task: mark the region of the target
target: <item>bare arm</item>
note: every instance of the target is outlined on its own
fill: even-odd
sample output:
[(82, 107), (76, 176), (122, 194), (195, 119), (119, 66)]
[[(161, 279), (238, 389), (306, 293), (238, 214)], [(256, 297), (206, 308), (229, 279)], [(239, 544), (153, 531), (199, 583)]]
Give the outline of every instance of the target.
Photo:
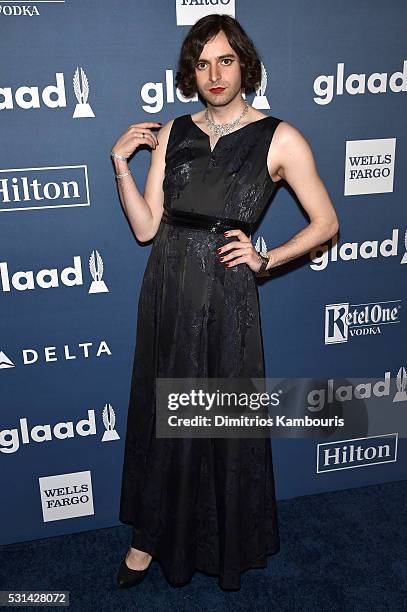
[(277, 169), (277, 174), (291, 186), (310, 219), (310, 223), (296, 234), (287, 242), (269, 251), (270, 259), (267, 269), (273, 268), (303, 255), (330, 238), (338, 231), (339, 225), (336, 213), (327, 191), (318, 173), (310, 145), (300, 132), (287, 122), (282, 122), (277, 127), (270, 150), (268, 160), (269, 172), (271, 168)]
[[(151, 161), (143, 196), (138, 189), (132, 175), (117, 179), (117, 183), (121, 204), (133, 230), (138, 240), (144, 242), (152, 239), (157, 232), (163, 211), (164, 194), (162, 187), (165, 171), (165, 156), (168, 139), (173, 120), (166, 123), (155, 135), (147, 128), (156, 124), (150, 122), (134, 124), (133, 132), (131, 127), (115, 144), (111, 150), (128, 158), (130, 148), (134, 151), (136, 147), (134, 142), (135, 134), (140, 134), (143, 130), (147, 135), (148, 143), (152, 148)], [(115, 168), (117, 175), (128, 170), (127, 161), (113, 158)], [(137, 141), (137, 147), (142, 143)]]

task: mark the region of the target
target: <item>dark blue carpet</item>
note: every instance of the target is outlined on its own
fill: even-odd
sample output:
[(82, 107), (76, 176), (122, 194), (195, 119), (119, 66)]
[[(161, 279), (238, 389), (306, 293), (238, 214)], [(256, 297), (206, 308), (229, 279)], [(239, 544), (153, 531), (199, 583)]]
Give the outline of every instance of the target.
[[(242, 589), (237, 592), (224, 592), (218, 586), (217, 579), (197, 572), (190, 583), (183, 587), (173, 588), (165, 581), (158, 563), (154, 561), (145, 582), (129, 590), (116, 589), (116, 572), (130, 541), (130, 527), (122, 526), (0, 547), (0, 590), (70, 590), (70, 611), (170, 611), (185, 612), (217, 610), (324, 612), (377, 611), (407, 611), (407, 480), (298, 498), (278, 502), (281, 539), (281, 551), (268, 559), (268, 570), (248, 570), (242, 577)], [(41, 607), (42, 610), (58, 609)]]

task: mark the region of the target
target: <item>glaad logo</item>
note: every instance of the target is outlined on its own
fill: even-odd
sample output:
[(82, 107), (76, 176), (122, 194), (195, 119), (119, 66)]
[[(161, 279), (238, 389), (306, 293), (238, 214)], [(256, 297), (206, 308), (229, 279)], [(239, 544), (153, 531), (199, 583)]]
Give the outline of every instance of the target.
[[(30, 444), (31, 442), (44, 443), (56, 439), (62, 440), (63, 439), (72, 438), (76, 435), (83, 437), (96, 435), (96, 423), (94, 410), (88, 410), (88, 418), (80, 420), (74, 425), (73, 421), (62, 422), (56, 423), (53, 427), (49, 424), (39, 425), (29, 428), (27, 418), (20, 418), (20, 429), (5, 429), (0, 432), (0, 452), (7, 454), (11, 454), (17, 452), (20, 447), (20, 439), (22, 444)], [(102, 416), (105, 431), (101, 441), (109, 441), (121, 439), (115, 428), (115, 414), (111, 404), (105, 404)]]
[[(23, 291), (32, 290), (38, 288), (43, 289), (58, 288), (61, 283), (68, 287), (83, 285), (82, 264), (80, 256), (73, 256), (74, 265), (65, 268), (58, 274), (57, 268), (39, 270), (36, 274), (34, 271), (20, 271), (14, 272), (10, 278), (9, 270), (7, 262), (0, 262), (0, 281), (3, 292), (11, 292), (12, 288), (18, 291)], [(97, 250), (93, 250), (89, 260), (89, 265), (90, 273), (93, 279), (89, 289), (88, 293), (97, 293), (110, 292), (102, 279), (104, 268), (102, 258)]]
[(323, 443), (317, 445), (317, 473), (320, 473), (392, 462), (397, 461), (398, 432), (394, 433), (355, 439), (345, 440)]
[(95, 116), (91, 107), (87, 102), (89, 93), (89, 85), (88, 80), (84, 71), (82, 67), (76, 69), (73, 79), (73, 86), (75, 95), (77, 99), (78, 103), (75, 108), (73, 118), (95, 117)]
[[(329, 262), (346, 261), (353, 261), (359, 259), (376, 259), (381, 256), (386, 258), (398, 256), (399, 228), (392, 229), (392, 237), (385, 239), (380, 242), (377, 240), (366, 240), (360, 244), (357, 242), (348, 242), (344, 243), (338, 248), (338, 234), (335, 234), (330, 241), (321, 245), (310, 251), (310, 258), (312, 262), (310, 266), (312, 270), (319, 271), (326, 269)], [(404, 252), (399, 264), (407, 264), (407, 230), (404, 234)]]
[[(308, 410), (313, 413), (320, 412), (329, 407), (330, 404), (338, 402), (342, 404), (349, 402), (353, 404), (355, 400), (362, 400), (367, 403), (367, 400), (378, 398), (387, 398), (392, 397), (392, 403), (403, 402), (407, 400), (407, 395), (406, 391), (407, 383), (407, 373), (405, 367), (401, 366), (398, 371), (396, 379), (392, 378), (390, 371), (385, 371), (383, 379), (364, 379), (360, 382), (356, 383), (349, 381), (345, 384), (339, 384), (332, 378), (326, 380), (326, 386), (319, 388), (314, 388), (309, 391), (306, 401)], [(386, 406), (390, 405), (386, 400)], [(392, 389), (395, 384), (396, 390)]]
[(387, 139), (349, 141), (346, 142), (345, 185), (344, 196), (393, 192), (394, 170), (396, 138), (389, 138)]
[(104, 267), (102, 258), (97, 250), (92, 251), (89, 261), (89, 266), (91, 275), (93, 279), (88, 293), (99, 293), (108, 292), (108, 289), (105, 283), (102, 279)]
[(93, 497), (91, 478), (91, 471), (84, 471), (73, 473), (42, 477), (39, 478), (39, 483), (43, 515), (44, 522), (85, 516), (94, 514)]
[[(266, 242), (263, 236), (259, 236), (257, 239), (254, 247), (257, 252), (265, 252), (267, 251), (267, 247)], [(258, 274), (258, 277), (267, 277), (271, 274), (270, 273), (269, 271), (262, 271), (264, 272)]]
[(255, 245), (255, 250), (258, 252), (262, 252), (267, 251), (266, 241), (262, 235), (259, 235), (257, 239)]
[(394, 323), (400, 323), (399, 316), (402, 299), (389, 301), (361, 304), (351, 304), (347, 303), (331, 304), (325, 306), (325, 345), (347, 342), (351, 336), (351, 338), (358, 336), (375, 335), (382, 333), (382, 326)]
[[(21, 351), (23, 365), (29, 365), (43, 361), (46, 363), (64, 360), (66, 361), (75, 360), (79, 357), (87, 359), (93, 356), (98, 358), (101, 356), (112, 355), (111, 351), (106, 341), (102, 340), (97, 344), (96, 351), (92, 350), (93, 342), (82, 342), (77, 344), (77, 348), (73, 349), (68, 345), (64, 345), (63, 351), (58, 350), (56, 346), (48, 346), (40, 349), (28, 348), (23, 348)], [(15, 367), (15, 363), (2, 351), (0, 351), (0, 369), (6, 369)]]
[[(360, 73), (354, 73), (349, 75), (344, 84), (344, 63), (338, 63), (336, 77), (336, 92), (335, 89), (335, 75), (321, 75), (316, 78), (313, 85), (314, 91), (317, 97), (313, 98), (316, 104), (323, 105), (327, 105), (332, 101), (334, 94), (339, 95), (344, 95), (344, 90), (351, 95), (362, 94), (366, 94), (366, 74)], [(379, 73), (372, 73), (367, 79), (367, 89), (371, 94), (387, 93), (387, 86), (393, 93), (398, 93), (407, 91), (407, 60), (403, 61), (403, 72), (397, 71), (391, 74), (389, 78), (387, 72)]]
[(106, 430), (102, 438), (102, 442), (115, 440), (119, 440), (119, 436), (115, 428), (116, 418), (114, 410), (111, 404), (106, 404), (103, 410), (102, 417), (104, 426)]
[(265, 93), (267, 85), (267, 73), (264, 65), (261, 61), (261, 82), (259, 87), (255, 91), (255, 97), (253, 98), (252, 107), (259, 109), (270, 109), (269, 102)]
[[(176, 96), (179, 101), (186, 103), (194, 101), (198, 101), (198, 94), (189, 98), (185, 98), (177, 87), (175, 87), (173, 70), (166, 69), (165, 72), (165, 93), (164, 90), (164, 83), (160, 82), (148, 82), (143, 85), (140, 93), (142, 101), (145, 103), (141, 108), (146, 112), (152, 114), (160, 112), (163, 109), (164, 103), (169, 104), (174, 103)], [(256, 94), (253, 99), (252, 106), (259, 109), (269, 109), (270, 107), (265, 92), (267, 85), (267, 72), (262, 62), (261, 65), (261, 84), (256, 90)], [(242, 94), (243, 98), (246, 99), (246, 95)]]
[[(41, 94), (41, 99), (39, 88), (35, 86), (19, 86), (14, 93), (10, 87), (0, 88), (0, 110), (7, 110), (14, 109), (14, 102), (19, 108), (26, 109), (40, 108), (41, 102), (49, 108), (62, 108), (67, 106), (64, 76), (62, 72), (55, 73), (56, 81), (56, 85), (49, 85), (44, 88)], [(73, 89), (78, 103), (75, 108), (73, 118), (95, 117), (94, 113), (88, 102), (89, 88), (88, 80), (82, 67), (76, 69), (73, 78)]]

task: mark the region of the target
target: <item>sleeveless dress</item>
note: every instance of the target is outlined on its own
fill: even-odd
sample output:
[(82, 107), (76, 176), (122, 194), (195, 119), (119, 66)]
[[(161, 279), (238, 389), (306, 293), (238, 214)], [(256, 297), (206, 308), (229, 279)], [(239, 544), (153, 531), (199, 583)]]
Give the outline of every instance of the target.
[[(199, 229), (177, 227), (161, 222), (153, 241), (139, 296), (136, 340), (126, 432), (119, 518), (122, 523), (133, 525), (132, 546), (149, 553), (158, 561), (168, 582), (177, 585), (188, 583), (196, 569), (217, 576), (223, 589), (239, 589), (242, 571), (267, 567), (267, 555), (276, 553), (280, 548), (270, 439), (182, 438), (155, 438), (155, 379), (175, 377), (250, 377), (263, 378), (265, 374), (256, 274), (244, 263), (228, 268), (216, 258), (217, 248), (236, 238)], [(266, 161), (273, 134), (281, 119), (267, 116), (220, 137), (212, 152), (208, 135), (186, 114), (174, 119), (167, 146), (164, 183), (164, 208), (235, 219), (253, 223), (258, 222), (276, 187), (269, 174)]]

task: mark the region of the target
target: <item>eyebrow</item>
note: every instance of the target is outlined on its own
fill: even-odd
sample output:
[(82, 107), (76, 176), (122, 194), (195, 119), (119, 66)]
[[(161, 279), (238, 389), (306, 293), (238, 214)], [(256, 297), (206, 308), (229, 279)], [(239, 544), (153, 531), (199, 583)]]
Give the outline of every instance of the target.
[[(232, 53), (228, 53), (228, 54), (221, 55), (216, 58), (217, 59), (222, 59), (231, 57), (235, 58), (237, 57), (236, 55)], [(205, 58), (202, 58), (197, 60), (199, 62), (206, 61), (210, 61)]]

